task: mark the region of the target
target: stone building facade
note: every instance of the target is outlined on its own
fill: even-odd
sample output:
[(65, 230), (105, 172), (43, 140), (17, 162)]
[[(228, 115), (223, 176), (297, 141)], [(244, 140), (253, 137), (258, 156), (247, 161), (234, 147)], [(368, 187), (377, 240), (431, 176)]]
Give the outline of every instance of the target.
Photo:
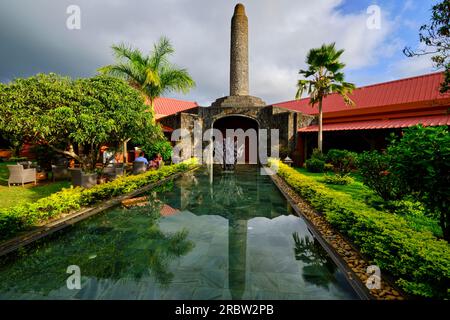
[(314, 117), (293, 111), (266, 104), (262, 99), (249, 95), (248, 37), (248, 19), (245, 13), (245, 9), (242, 4), (238, 4), (235, 9), (231, 24), (230, 73), (230, 95), (218, 99), (208, 107), (198, 107), (166, 117), (160, 120), (163, 125), (177, 129), (186, 129), (192, 132), (196, 121), (201, 124), (203, 132), (214, 127), (219, 119), (222, 127), (236, 128), (238, 117), (240, 125), (245, 121), (249, 123), (243, 126), (258, 129), (279, 129), (279, 150), (288, 150), (291, 156), (297, 145), (297, 135), (298, 129), (310, 125)]

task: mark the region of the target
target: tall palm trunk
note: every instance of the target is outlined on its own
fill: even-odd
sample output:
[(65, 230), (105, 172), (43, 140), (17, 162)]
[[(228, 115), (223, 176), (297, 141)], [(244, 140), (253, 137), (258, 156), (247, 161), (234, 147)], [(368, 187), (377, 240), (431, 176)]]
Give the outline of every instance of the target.
[(318, 141), (318, 148), (320, 152), (323, 152), (323, 122), (322, 103), (322, 99), (320, 99), (319, 102), (319, 122)]

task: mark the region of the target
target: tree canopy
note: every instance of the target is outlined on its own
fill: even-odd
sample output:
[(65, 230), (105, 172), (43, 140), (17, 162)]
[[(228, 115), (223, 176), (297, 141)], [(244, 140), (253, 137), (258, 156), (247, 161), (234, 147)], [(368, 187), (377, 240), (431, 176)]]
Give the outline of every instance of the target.
[(352, 105), (353, 101), (349, 98), (349, 94), (353, 91), (356, 85), (344, 81), (344, 74), (342, 71), (345, 66), (340, 60), (344, 50), (336, 50), (335, 43), (329, 44), (325, 44), (318, 48), (314, 48), (309, 51), (307, 55), (306, 61), (308, 69), (299, 71), (299, 74), (303, 76), (303, 79), (298, 80), (296, 99), (301, 98), (302, 94), (306, 91), (310, 98), (310, 104), (313, 106), (318, 105), (319, 111), (319, 122), (318, 149), (322, 152), (322, 102), (325, 97), (332, 93), (337, 93), (342, 96), (346, 104)]
[(444, 75), (445, 77), (440, 90), (442, 94), (450, 90), (450, 0), (443, 0), (432, 7), (432, 16), (430, 22), (421, 26), (419, 32), (419, 39), (421, 43), (425, 45), (425, 49), (414, 50), (406, 46), (403, 51), (405, 55), (409, 57), (425, 55), (431, 55), (431, 59), (437, 69), (444, 69)]
[(99, 150), (102, 144), (117, 144), (131, 138), (137, 143), (141, 143), (148, 139), (154, 139), (162, 135), (159, 126), (154, 125), (152, 114), (146, 111), (146, 107), (142, 96), (124, 81), (116, 78), (105, 76), (98, 76), (93, 78), (73, 80), (54, 74), (39, 74), (26, 79), (16, 79), (11, 83), (1, 87), (0, 98), (0, 124), (3, 132), (18, 139), (25, 140), (33, 143), (46, 144), (55, 150), (80, 162), (84, 169), (93, 169), (98, 160)]
[(149, 99), (152, 107), (155, 99), (164, 94), (173, 91), (187, 93), (191, 88), (195, 87), (195, 83), (186, 69), (177, 67), (169, 61), (169, 57), (174, 53), (174, 49), (170, 42), (167, 38), (163, 37), (154, 46), (153, 51), (146, 55), (138, 49), (122, 44), (112, 46), (115, 56), (117, 60), (116, 64), (108, 65), (99, 69), (100, 74), (107, 74), (118, 77), (127, 81)]
[(427, 206), (430, 211), (440, 214), (440, 222), (444, 237), (448, 241), (450, 241), (450, 219), (449, 215), (450, 199), (450, 136), (447, 126), (435, 127), (425, 127), (419, 125), (405, 130), (401, 139), (394, 137), (388, 149), (388, 154), (390, 154), (391, 164), (390, 169), (395, 176), (412, 192)]

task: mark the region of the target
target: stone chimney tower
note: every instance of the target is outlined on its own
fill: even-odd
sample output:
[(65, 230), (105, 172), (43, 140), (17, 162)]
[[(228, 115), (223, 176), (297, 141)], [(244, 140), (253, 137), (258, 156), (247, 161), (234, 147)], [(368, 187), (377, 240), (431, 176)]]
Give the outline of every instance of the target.
[(234, 11), (231, 24), (231, 39), (230, 62), (230, 96), (245, 96), (249, 95), (249, 85), (248, 44), (248, 19), (246, 15), (244, 4), (237, 4)]
[(249, 94), (249, 58), (248, 35), (248, 19), (246, 15), (244, 4), (237, 4), (235, 7), (233, 16), (231, 22), (231, 35), (230, 58), (230, 95), (218, 99), (212, 103), (211, 107), (227, 107), (236, 108), (261, 107), (266, 105), (264, 101), (258, 97), (254, 97)]

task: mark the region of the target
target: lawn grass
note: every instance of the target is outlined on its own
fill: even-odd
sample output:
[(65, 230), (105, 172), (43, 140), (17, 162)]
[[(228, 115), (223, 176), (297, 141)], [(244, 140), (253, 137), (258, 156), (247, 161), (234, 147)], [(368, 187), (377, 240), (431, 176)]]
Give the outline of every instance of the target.
[[(354, 180), (354, 182), (348, 185), (339, 185), (325, 184), (323, 180), (324, 173), (313, 173), (309, 172), (304, 168), (294, 168), (299, 172), (304, 175), (309, 177), (331, 189), (348, 194), (355, 200), (370, 205), (370, 201), (367, 199), (379, 199), (380, 203), (382, 200), (372, 190), (363, 184), (361, 178), (357, 173), (351, 173), (350, 175)], [(442, 238), (443, 234), (438, 220), (424, 215), (401, 215), (408, 223), (412, 228), (418, 231), (429, 231), (437, 237)], [(327, 173), (331, 175), (332, 173)]]
[(16, 164), (4, 162), (0, 164), (0, 208), (6, 208), (29, 202), (33, 202), (41, 198), (49, 196), (51, 194), (59, 191), (63, 188), (71, 186), (69, 181), (48, 182), (41, 183), (36, 186), (33, 183), (27, 184), (24, 187), (20, 186), (14, 186), (8, 187), (7, 183), (9, 174), (7, 167), (7, 164)]
[[(295, 168), (296, 170), (304, 175), (312, 178), (316, 181), (322, 183), (331, 189), (349, 194), (355, 200), (365, 202), (367, 197), (374, 195), (374, 192), (369, 188), (363, 184), (359, 176), (359, 175), (353, 173), (349, 175), (355, 180), (354, 183), (347, 185), (340, 185), (324, 184), (323, 179), (324, 173), (313, 173), (309, 172), (304, 168)], [(329, 173), (327, 174), (331, 175), (334, 173)]]

